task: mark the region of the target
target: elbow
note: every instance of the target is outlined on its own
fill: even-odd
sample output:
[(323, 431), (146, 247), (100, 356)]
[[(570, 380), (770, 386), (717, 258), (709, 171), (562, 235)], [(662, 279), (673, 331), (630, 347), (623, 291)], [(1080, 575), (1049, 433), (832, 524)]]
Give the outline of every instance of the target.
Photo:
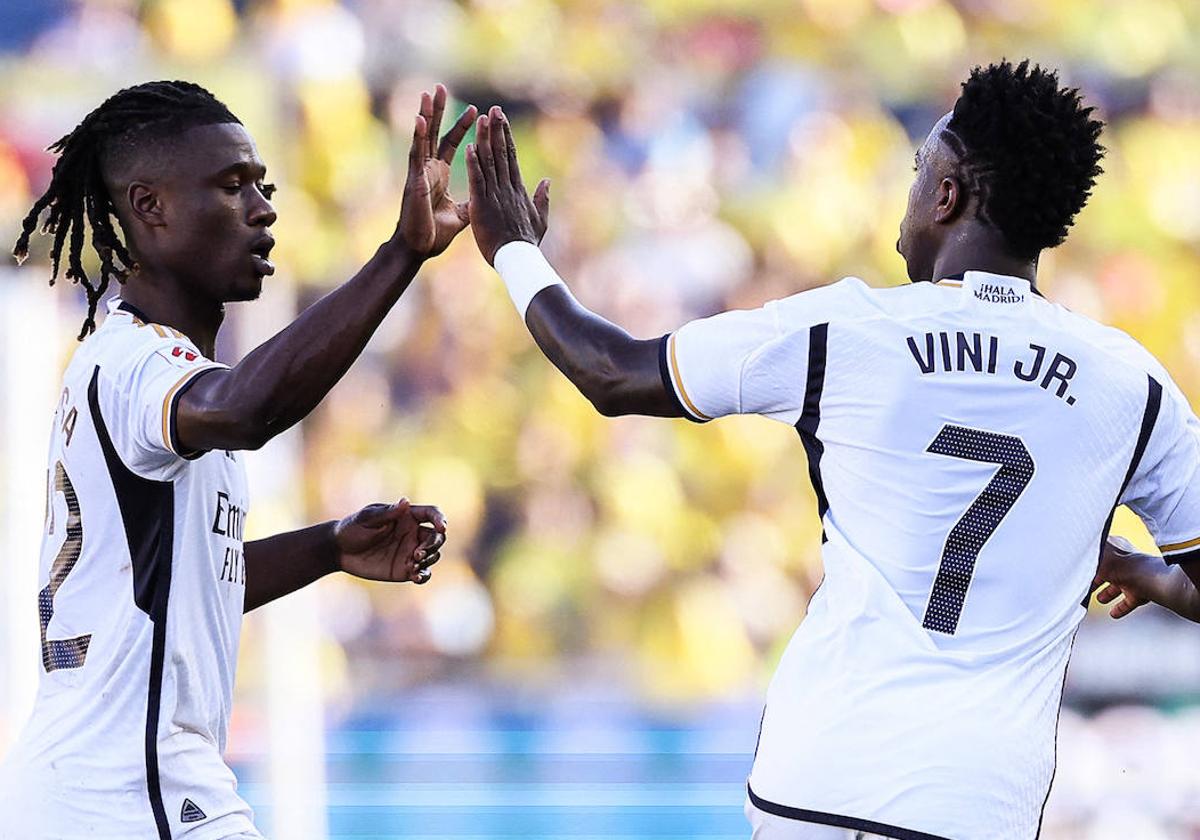
[(238, 438), (235, 446), (228, 447), (231, 449), (241, 451), (256, 451), (260, 449), (271, 439), (270, 435), (264, 433), (257, 429), (252, 429), (245, 432)]
[(579, 390), (589, 401), (598, 413), (606, 417), (617, 417), (630, 413), (623, 397), (624, 380), (611, 369), (593, 370), (578, 380)]
[(615, 399), (610, 394), (594, 394), (587, 397), (597, 412), (606, 417), (617, 417), (625, 414)]
[(636, 390), (637, 368), (630, 357), (640, 344), (624, 335), (615, 338), (611, 336), (587, 337), (577, 346), (561, 343), (542, 344), (543, 350), (553, 363), (602, 416), (613, 417), (634, 413), (631, 397)]

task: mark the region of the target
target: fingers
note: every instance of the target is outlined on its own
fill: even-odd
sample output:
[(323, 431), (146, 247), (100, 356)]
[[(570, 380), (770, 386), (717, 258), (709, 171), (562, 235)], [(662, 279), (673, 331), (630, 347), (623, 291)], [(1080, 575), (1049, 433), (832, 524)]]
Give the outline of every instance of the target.
[(446, 529), (447, 521), (444, 515), (436, 506), (426, 505), (416, 505), (411, 507), (409, 512), (413, 519), (419, 523), (427, 524), (431, 526), (440, 533), (444, 533)]
[(491, 106), (488, 116), (490, 145), (495, 169), (496, 183), (501, 186), (512, 185), (508, 160), (508, 152), (506, 145), (505, 122), (502, 111), (499, 106)]
[(516, 147), (512, 137), (511, 127), (506, 115), (501, 111), (500, 116), (503, 133), (506, 159), (510, 182), (514, 189), (523, 194), (525, 189), (520, 173)]
[(1114, 600), (1122, 594), (1121, 589), (1111, 584), (1106, 584), (1096, 595), (1097, 601), (1102, 604), (1108, 604)]
[(433, 528), (422, 526), (421, 530), (425, 532), (422, 537), (418, 546), (418, 550), (428, 554), (439, 551), (446, 541), (447, 537), (445, 533), (437, 531)]
[(398, 520), (407, 514), (411, 506), (410, 501), (405, 497), (393, 504), (375, 503), (367, 506), (358, 512), (354, 517), (357, 524), (369, 527), (377, 527)]
[(427, 154), (429, 158), (435, 157), (437, 151), (436, 147), (441, 124), (448, 98), (447, 91), (444, 85), (438, 83), (435, 87), (435, 91), (432, 98), (428, 132), (427, 131), (428, 149)]
[(471, 200), (477, 201), (488, 196), (489, 192), (486, 179), (480, 163), (479, 156), (476, 144), (470, 144), (466, 151), (466, 163), (468, 178), (468, 187)]
[[(430, 139), (431, 136), (435, 137), (436, 127), (430, 130), (433, 125), (435, 107), (433, 97), (427, 92), (422, 92), (420, 102), (419, 113), (426, 122), (426, 130), (423, 136), (424, 143), (421, 149), (422, 161), (427, 160), (430, 154), (432, 142)], [(440, 121), (440, 114), (438, 118)]]
[[(427, 144), (427, 131), (428, 123), (423, 115), (418, 114), (415, 119), (413, 137), (409, 155), (409, 168), (408, 175), (411, 182), (414, 178), (423, 178)], [(423, 95), (422, 101), (423, 105), (427, 95)]]
[(476, 118), (478, 112), (474, 105), (469, 105), (462, 113), (456, 122), (442, 139), (437, 151), (437, 157), (448, 164), (452, 163), (458, 147), (470, 129)]
[(1144, 598), (1140, 597), (1109, 582), (1101, 588), (1096, 594), (1097, 601), (1102, 604), (1114, 603), (1110, 610), (1110, 616), (1115, 619), (1119, 619), (1127, 615), (1148, 601)]
[(1110, 611), (1111, 618), (1120, 619), (1132, 612), (1145, 602), (1139, 599), (1134, 599), (1128, 596), (1114, 605)]
[(446, 539), (445, 534), (428, 527), (422, 526), (431, 536), (427, 535), (422, 541), (421, 546), (414, 552), (413, 556), (415, 571), (411, 579), (419, 585), (426, 583), (431, 579), (432, 573), (431, 567), (439, 561), (441, 556), (440, 550)]
[(495, 194), (498, 188), (498, 181), (492, 143), (492, 126), (487, 115), (481, 115), (476, 121), (476, 141), (474, 145), (479, 164), (482, 171), (488, 195)]
[(541, 227), (544, 232), (548, 225), (548, 219), (550, 207), (550, 181), (547, 177), (539, 183), (535, 191), (533, 198), (533, 204), (541, 223)]
[(441, 556), (440, 550), (429, 551), (425, 550), (418, 550), (413, 554), (414, 566), (418, 571), (427, 569), (438, 562)]

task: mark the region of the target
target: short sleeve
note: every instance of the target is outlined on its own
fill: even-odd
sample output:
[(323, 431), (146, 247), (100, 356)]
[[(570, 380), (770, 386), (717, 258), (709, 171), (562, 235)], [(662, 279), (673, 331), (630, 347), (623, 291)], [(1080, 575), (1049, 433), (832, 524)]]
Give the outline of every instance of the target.
[(666, 389), (676, 400), (684, 416), (698, 422), (705, 422), (717, 417), (745, 412), (742, 389), (743, 374), (747, 363), (753, 355), (779, 335), (778, 313), (773, 302), (759, 309), (730, 311), (691, 322), (663, 338), (660, 350), (660, 368)]
[(190, 340), (164, 328), (147, 325), (156, 331), (131, 348), (127, 358), (117, 359), (101, 365), (106, 387), (101, 390), (100, 401), (108, 433), (117, 452), (126, 466), (135, 472), (153, 478), (168, 478), (187, 460), (197, 457), (204, 452), (186, 452), (180, 446), (176, 424), (176, 413), (180, 399), (203, 375), (227, 367), (204, 357)]
[(1200, 423), (1181, 391), (1162, 371), (1165, 382), (1149, 376), (1147, 406), (1138, 446), (1143, 450), (1121, 499), (1143, 520), (1167, 562), (1176, 563), (1200, 559)]
[(732, 414), (758, 414), (795, 425), (803, 412), (809, 370), (824, 369), (825, 332), (831, 319), (855, 316), (865, 284), (856, 278), (847, 278), (839, 282), (768, 303), (760, 309), (731, 311), (688, 323), (661, 341), (660, 366), (665, 389), (676, 401), (683, 416), (701, 422)]

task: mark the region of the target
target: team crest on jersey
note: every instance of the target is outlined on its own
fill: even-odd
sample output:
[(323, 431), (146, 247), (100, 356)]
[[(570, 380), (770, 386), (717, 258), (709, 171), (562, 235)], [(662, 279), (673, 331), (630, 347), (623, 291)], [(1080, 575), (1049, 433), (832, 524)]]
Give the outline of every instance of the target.
[(180, 816), (181, 823), (192, 823), (201, 821), (207, 818), (205, 812), (189, 799), (185, 798), (182, 805)]
[(198, 354), (189, 350), (182, 346), (175, 346), (172, 350), (172, 356), (178, 358), (182, 356), (187, 362), (193, 362), (198, 358)]

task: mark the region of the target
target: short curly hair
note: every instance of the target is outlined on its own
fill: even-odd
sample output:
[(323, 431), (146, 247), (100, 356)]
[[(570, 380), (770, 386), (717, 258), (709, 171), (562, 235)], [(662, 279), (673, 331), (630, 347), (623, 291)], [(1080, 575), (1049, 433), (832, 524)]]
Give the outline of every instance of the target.
[(1092, 117), (1093, 107), (1084, 107), (1078, 89), (1061, 87), (1056, 72), (1024, 61), (1015, 66), (1006, 60), (982, 68), (977, 66), (963, 84), (944, 138), (959, 156), (961, 171), (969, 189), (978, 197), (978, 217), (1001, 231), (1016, 257), (1032, 259), (1042, 250), (1061, 244), (1103, 170), (1098, 163), (1106, 152), (1098, 140), (1104, 123)]

